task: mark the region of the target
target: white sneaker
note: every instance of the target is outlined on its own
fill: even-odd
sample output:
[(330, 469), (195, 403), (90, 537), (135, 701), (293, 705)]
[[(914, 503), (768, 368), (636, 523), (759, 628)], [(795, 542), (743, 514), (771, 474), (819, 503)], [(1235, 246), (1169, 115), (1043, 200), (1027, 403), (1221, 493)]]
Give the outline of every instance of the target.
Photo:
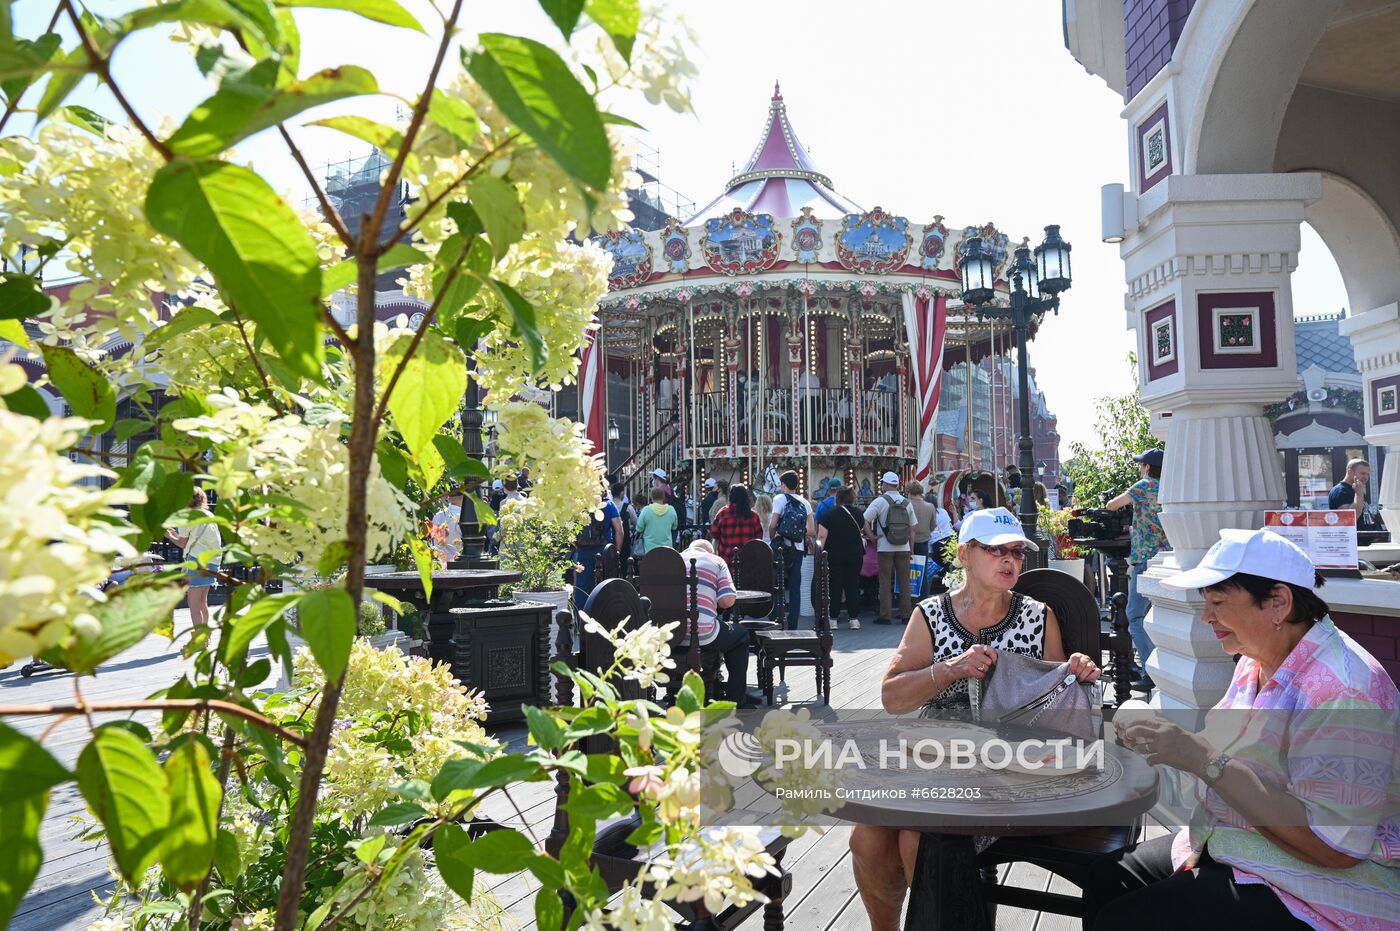
[(855, 618), (852, 618), (849, 623), (849, 629), (854, 630), (861, 630), (861, 625), (859, 619)]

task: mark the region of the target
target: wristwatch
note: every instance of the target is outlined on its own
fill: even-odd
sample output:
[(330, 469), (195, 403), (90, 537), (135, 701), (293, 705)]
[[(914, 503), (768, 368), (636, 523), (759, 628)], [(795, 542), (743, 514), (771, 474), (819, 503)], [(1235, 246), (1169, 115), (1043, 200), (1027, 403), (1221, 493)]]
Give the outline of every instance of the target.
[(1203, 779), (1207, 786), (1213, 786), (1224, 774), (1225, 768), (1231, 758), (1227, 754), (1221, 753), (1210, 759), (1205, 766), (1203, 772)]

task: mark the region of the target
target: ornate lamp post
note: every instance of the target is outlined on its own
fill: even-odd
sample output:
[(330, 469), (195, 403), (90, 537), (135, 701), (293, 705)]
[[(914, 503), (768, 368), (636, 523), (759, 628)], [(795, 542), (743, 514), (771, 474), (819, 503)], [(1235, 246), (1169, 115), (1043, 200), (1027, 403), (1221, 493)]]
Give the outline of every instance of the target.
[(995, 284), (995, 259), (980, 237), (970, 237), (961, 246), (962, 297), (965, 303), (974, 309), (978, 317), (1009, 320), (1015, 332), (1018, 358), (1019, 401), (1018, 405), (1021, 488), (1019, 518), (1027, 535), (1041, 546), (1040, 552), (1029, 557), (1030, 567), (1043, 567), (1047, 558), (1046, 540), (1038, 532), (1034, 485), (1036, 472), (1031, 424), (1027, 341), (1030, 327), (1050, 311), (1058, 312), (1060, 294), (1071, 287), (1070, 244), (1061, 239), (1058, 224), (1045, 227), (1045, 240), (1033, 251), (1025, 245), (1015, 251), (1008, 275), (1011, 286), (1010, 307), (991, 307)]
[(607, 451), (607, 460), (608, 470), (611, 475), (611, 465), (615, 460), (615, 446), (620, 438), (620, 429), (615, 419), (609, 418), (606, 431)]

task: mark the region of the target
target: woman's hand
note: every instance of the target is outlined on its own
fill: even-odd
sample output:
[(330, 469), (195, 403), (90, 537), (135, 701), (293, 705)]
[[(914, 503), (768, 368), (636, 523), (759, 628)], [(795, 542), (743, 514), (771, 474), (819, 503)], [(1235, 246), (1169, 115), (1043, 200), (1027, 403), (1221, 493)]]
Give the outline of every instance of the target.
[(986, 677), (995, 665), (997, 658), (997, 650), (984, 645), (976, 644), (961, 654), (943, 663), (951, 672), (956, 680), (972, 678), (981, 679)]
[(1101, 670), (1098, 666), (1088, 655), (1081, 653), (1073, 653), (1067, 660), (1070, 672), (1075, 675), (1079, 683), (1097, 681), (1101, 675)]
[(1213, 747), (1200, 735), (1191, 733), (1174, 723), (1158, 720), (1138, 720), (1125, 725), (1115, 722), (1115, 728), (1123, 744), (1137, 752), (1153, 765), (1167, 765), (1198, 776), (1203, 774), (1206, 765), (1215, 753)]

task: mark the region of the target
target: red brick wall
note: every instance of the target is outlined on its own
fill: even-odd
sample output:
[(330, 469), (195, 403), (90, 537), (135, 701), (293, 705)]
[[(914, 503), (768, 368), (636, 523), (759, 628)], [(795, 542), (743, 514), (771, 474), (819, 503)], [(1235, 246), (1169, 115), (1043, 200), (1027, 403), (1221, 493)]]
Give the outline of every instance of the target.
[(1131, 100), (1169, 61), (1195, 0), (1127, 0), (1124, 4), (1125, 30), (1125, 59), (1127, 83), (1124, 99)]
[(1332, 612), (1330, 616), (1336, 625), (1347, 633), (1378, 660), (1396, 683), (1400, 685), (1400, 618), (1336, 612)]

